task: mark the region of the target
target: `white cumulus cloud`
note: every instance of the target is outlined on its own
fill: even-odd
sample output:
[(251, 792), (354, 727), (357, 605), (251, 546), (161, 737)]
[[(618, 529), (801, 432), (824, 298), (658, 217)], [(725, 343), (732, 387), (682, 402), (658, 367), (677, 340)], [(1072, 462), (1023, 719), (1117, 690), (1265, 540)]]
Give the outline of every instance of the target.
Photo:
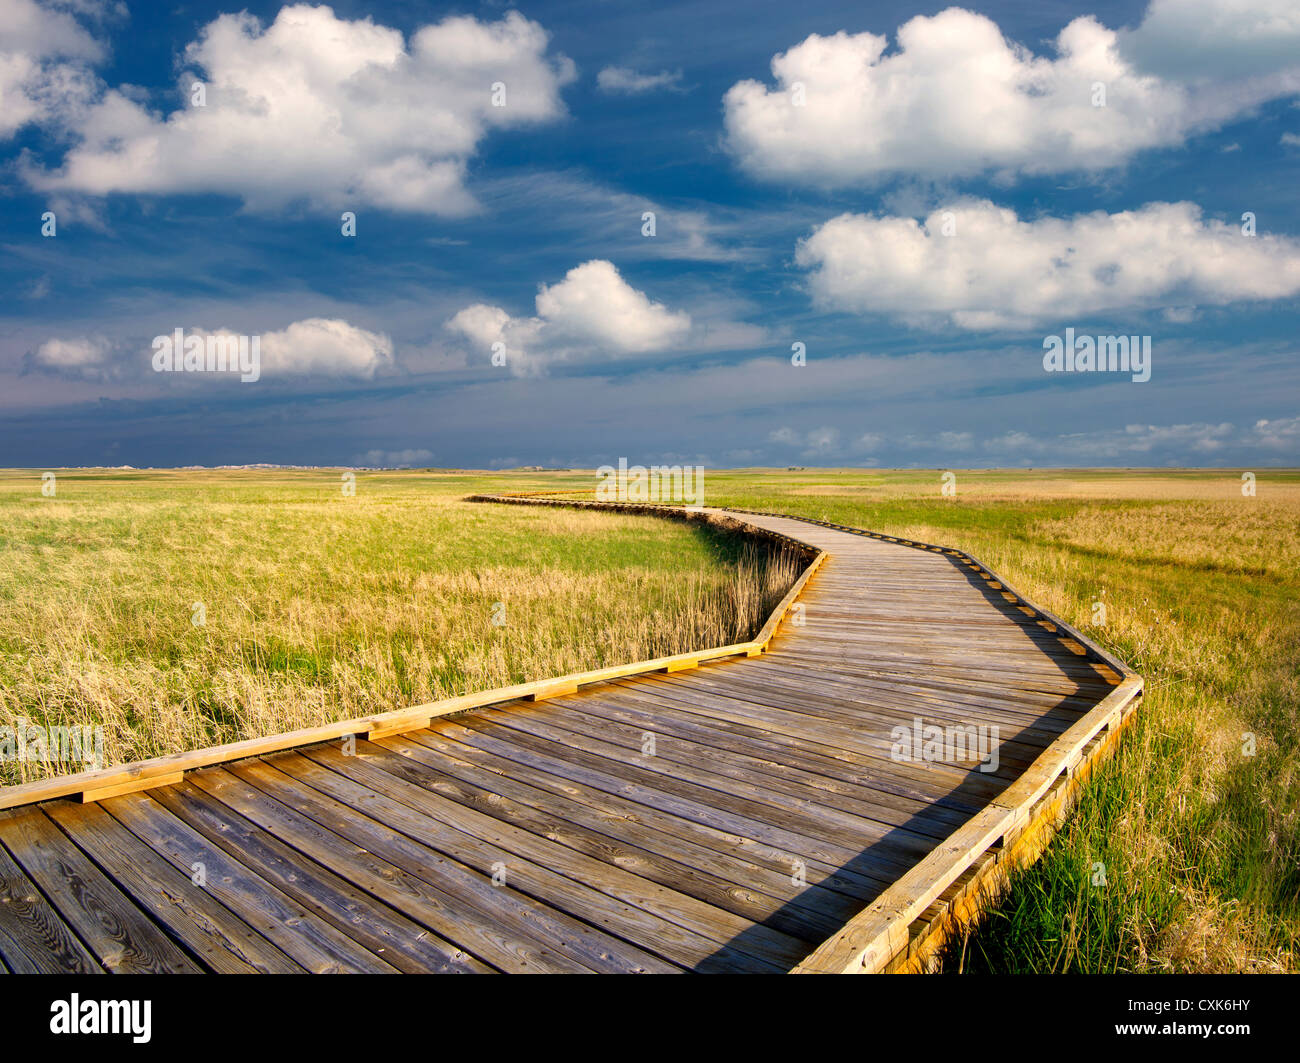
[[(400, 31), (364, 19), (339, 19), (329, 7), (300, 4), (283, 7), (268, 27), (246, 12), (219, 16), (187, 47), (178, 87), (185, 103), (169, 114), (159, 115), (117, 89), (108, 89), (76, 121), (74, 142), (57, 171), (28, 168), (26, 178), (38, 189), (101, 195), (112, 193), (218, 193), (239, 197), (252, 209), (273, 209), (301, 199), (322, 207), (369, 205), (405, 211), (459, 216), (476, 208), (464, 182), (467, 162), (489, 131), (555, 119), (564, 112), (559, 89), (575, 75), (568, 59), (548, 56), (548, 35), (541, 26), (514, 12), (492, 23), (457, 15), (415, 31), (407, 42)], [(203, 83), (204, 105), (193, 103), (192, 83)]]
[(566, 359), (614, 358), (669, 348), (678, 343), (692, 327), (690, 315), (673, 311), (628, 284), (610, 261), (593, 259), (570, 270), (562, 281), (550, 286), (542, 285), (535, 300), (536, 316), (515, 319), (502, 308), (478, 303), (460, 310), (447, 324), (447, 328), (460, 333), (488, 352), (495, 343), (505, 343), (506, 363), (516, 375), (531, 375), (542, 371), (549, 362)]
[(76, 368), (102, 364), (110, 348), (106, 340), (99, 337), (77, 337), (68, 339), (53, 338), (42, 343), (35, 351), (35, 358), (38, 363), (53, 368)]
[(25, 362), (27, 369), (68, 378), (95, 381), (105, 381), (120, 375), (120, 368), (111, 360), (112, 345), (108, 339), (99, 335), (88, 336), (54, 337), (44, 341), (26, 356)]
[(264, 375), (318, 375), (369, 379), (393, 363), (393, 345), (388, 336), (359, 328), (339, 319), (308, 318), (291, 324), (282, 330), (267, 332), (261, 335), (262, 371)]
[(1181, 144), (1192, 133), (1217, 127), (1263, 101), (1300, 92), (1300, 51), (1281, 45), (1276, 63), (1246, 75), (1225, 62), (1206, 60), (1195, 82), (1160, 75), (1138, 66), (1137, 54), (1153, 59), (1174, 53), (1188, 32), (1238, 57), (1272, 46), (1259, 26), (1281, 25), (1290, 36), (1292, 16), (1259, 17), (1236, 36), (1214, 37), (1219, 22), (1295, 4), (1290, 0), (1170, 0), (1151, 9), (1155, 23), (1122, 35), (1086, 15), (1069, 23), (1056, 38), (1054, 57), (1040, 56), (1007, 38), (990, 18), (959, 8), (911, 19), (898, 29), (893, 51), (888, 38), (870, 33), (813, 35), (771, 60), (775, 88), (751, 79), (737, 83), (724, 96), (728, 146), (746, 169), (764, 178), (825, 185), (870, 183), (903, 173), (930, 178), (1096, 171), (1118, 166), (1143, 149)]
[[(260, 377), (320, 377), (369, 379), (393, 365), (393, 344), (388, 336), (354, 326), (342, 319), (306, 318), (280, 329), (245, 335), (251, 351), (253, 334), (258, 337)], [(96, 380), (121, 379), (134, 372), (153, 376), (152, 359), (157, 348), (139, 349), (134, 342), (114, 342), (97, 335), (45, 339), (28, 357), (28, 365), (35, 370), (69, 377)], [(233, 342), (236, 351), (242, 334), (228, 328), (183, 327), (183, 337), (216, 337)], [(197, 379), (211, 379), (210, 374), (191, 374)]]
[(1256, 78), (1295, 69), (1300, 62), (1300, 6), (1292, 0), (1152, 0), (1138, 29), (1120, 34), (1121, 49), (1142, 71), (1193, 81), (1234, 77)]
[(90, 67), (105, 58), (105, 49), (69, 12), (28, 0), (5, 0), (0, 6), (0, 139), (7, 138), (29, 123), (65, 124), (75, 115), (81, 113), (93, 97), (96, 83)]
[(1202, 218), (1200, 208), (1190, 203), (1150, 203), (1139, 209), (1112, 214), (1101, 211), (1064, 218), (1020, 219), (1014, 211), (983, 201), (965, 201), (919, 221), (908, 217), (844, 214), (825, 223), (797, 245), (796, 262), (807, 270), (814, 300), (822, 307), (856, 313), (885, 315), (923, 325), (951, 324), (968, 329), (1026, 327), (1039, 322), (1097, 312), (1224, 304), (1237, 301), (1278, 299), (1300, 294), (1300, 239), (1267, 235), (1244, 236), (1239, 226)]

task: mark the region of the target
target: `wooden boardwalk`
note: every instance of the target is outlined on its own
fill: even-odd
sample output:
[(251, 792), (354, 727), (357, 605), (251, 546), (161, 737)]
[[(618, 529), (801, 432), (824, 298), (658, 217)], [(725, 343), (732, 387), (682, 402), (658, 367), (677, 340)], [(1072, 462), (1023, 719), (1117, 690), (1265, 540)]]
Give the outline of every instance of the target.
[[(951, 925), (1004, 872), (1013, 851), (1029, 859), (1066, 808), (1073, 784), (1128, 718), (1141, 687), (1132, 673), (960, 556), (783, 517), (737, 514), (756, 527), (804, 542), (827, 555), (764, 653), (630, 675), (537, 700), (515, 700), (393, 728), (369, 726), (343, 737), (176, 773), (150, 770), (146, 789), (83, 803), (57, 796), (0, 811), (0, 971), (627, 972), (921, 969)], [(916, 758), (893, 729), (981, 727), (995, 737), (996, 772), (973, 751)]]

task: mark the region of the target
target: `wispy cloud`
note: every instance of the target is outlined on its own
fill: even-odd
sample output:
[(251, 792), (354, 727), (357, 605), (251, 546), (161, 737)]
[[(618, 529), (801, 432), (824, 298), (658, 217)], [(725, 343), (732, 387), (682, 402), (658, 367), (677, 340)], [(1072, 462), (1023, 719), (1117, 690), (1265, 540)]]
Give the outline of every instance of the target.
[(601, 69), (597, 76), (597, 83), (601, 90), (613, 94), (639, 95), (657, 91), (681, 89), (682, 74), (681, 70), (673, 71), (663, 71), (651, 74), (641, 73), (631, 68), (618, 66), (608, 66)]
[(426, 466), (432, 464), (434, 456), (432, 451), (422, 448), (388, 451), (380, 449), (371, 449), (355, 457), (351, 464), (358, 467), (381, 468), (410, 468), (414, 466)]

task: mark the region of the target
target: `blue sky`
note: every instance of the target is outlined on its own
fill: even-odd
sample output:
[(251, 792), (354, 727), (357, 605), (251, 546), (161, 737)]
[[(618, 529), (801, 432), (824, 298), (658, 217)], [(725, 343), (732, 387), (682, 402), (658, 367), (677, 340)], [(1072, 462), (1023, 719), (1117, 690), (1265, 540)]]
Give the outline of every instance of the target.
[[(226, 5), (7, 0), (0, 22), (0, 466), (278, 463), (492, 467), (684, 460), (711, 465), (1016, 466), (1299, 465), (1300, 14), (1291, 0), (1216, 0), (1016, 5), (654, 3)], [(260, 337), (261, 377), (153, 371), (151, 339), (175, 329)], [(1120, 372), (1045, 372), (1044, 338), (1075, 334), (1151, 336), (1151, 379)], [(342, 212), (356, 213), (356, 236), (341, 234)]]

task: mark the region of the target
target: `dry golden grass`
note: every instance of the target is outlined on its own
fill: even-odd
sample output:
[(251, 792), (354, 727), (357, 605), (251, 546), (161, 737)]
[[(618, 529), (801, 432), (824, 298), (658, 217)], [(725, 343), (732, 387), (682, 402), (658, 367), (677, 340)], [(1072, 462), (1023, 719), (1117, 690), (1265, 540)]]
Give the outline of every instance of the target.
[[(518, 682), (744, 640), (754, 633), (797, 574), (797, 561), (718, 533), (651, 517), (471, 504), (437, 482), (360, 483), (356, 497), (344, 498), (326, 477), (258, 477), (195, 473), (189, 481), (168, 474), (142, 481), (66, 480), (53, 500), (24, 483), (0, 483), (0, 723), (102, 727), (109, 764), (350, 718)], [(10, 783), (85, 766), (77, 763), (10, 761), (2, 781)]]
[[(1158, 472), (1087, 472), (1042, 473), (1034, 471), (964, 470), (957, 472), (958, 496), (986, 502), (1003, 501), (1080, 500), (1157, 502), (1162, 501), (1219, 501), (1231, 503), (1242, 497), (1240, 474), (1220, 471), (1217, 475), (1163, 475)], [(862, 497), (864, 493), (890, 498), (934, 498), (939, 483), (940, 471), (876, 472), (869, 470), (811, 470), (801, 473), (776, 473), (764, 478), (766, 484), (792, 496)], [(1300, 483), (1271, 481), (1268, 470), (1260, 470), (1256, 496), (1262, 501), (1300, 505)], [(819, 477), (833, 482), (804, 482)]]
[(1139, 508), (1087, 507), (1062, 520), (1043, 522), (1039, 532), (1071, 547), (1115, 557), (1207, 569), (1277, 575), (1293, 578), (1300, 573), (1300, 535), (1279, 534), (1288, 528), (1300, 530), (1300, 495), (1288, 499), (1272, 492), (1266, 498), (1167, 502)]

